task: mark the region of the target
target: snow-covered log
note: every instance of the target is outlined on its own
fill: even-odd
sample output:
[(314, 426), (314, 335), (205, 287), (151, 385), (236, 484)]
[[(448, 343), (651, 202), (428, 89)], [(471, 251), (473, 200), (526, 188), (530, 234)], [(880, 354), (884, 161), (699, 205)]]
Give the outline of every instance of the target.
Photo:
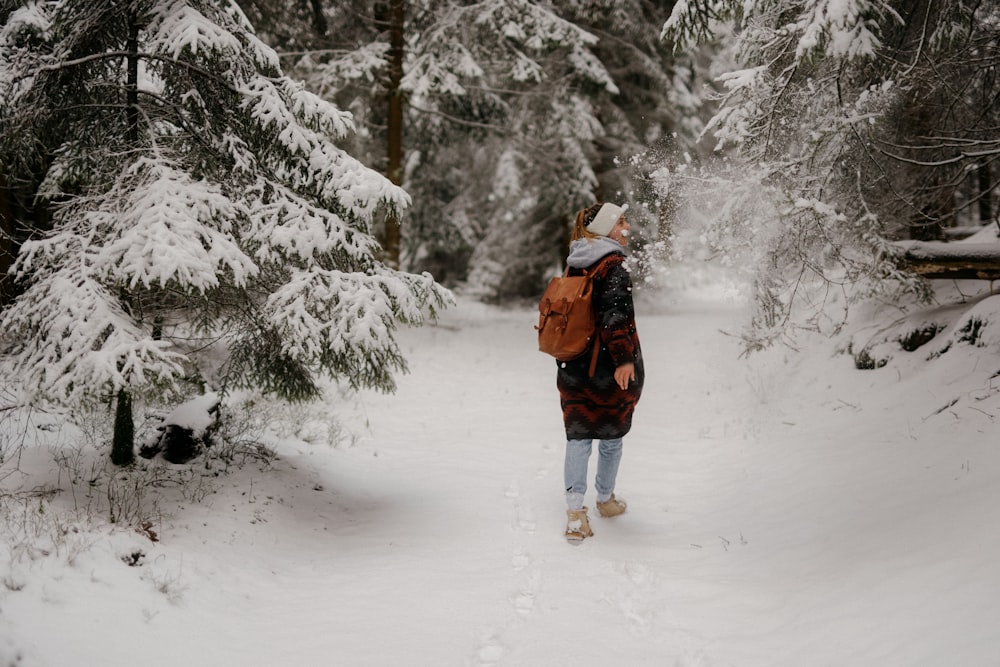
[(926, 278), (1000, 280), (1000, 243), (959, 243), (912, 241), (902, 241), (895, 244), (902, 252), (902, 263), (904, 267)]

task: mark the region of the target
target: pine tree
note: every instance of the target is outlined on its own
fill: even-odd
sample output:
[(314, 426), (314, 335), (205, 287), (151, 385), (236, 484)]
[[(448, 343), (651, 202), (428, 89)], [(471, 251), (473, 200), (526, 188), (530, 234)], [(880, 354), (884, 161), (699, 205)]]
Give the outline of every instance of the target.
[(256, 36), (243, 12), (229, 0), (133, 0), (111, 3), (61, 0), (24, 3), (11, 13), (0, 34), (0, 157), (12, 195), (17, 245), (14, 272), (23, 291), (0, 315), (0, 329), (11, 369), (32, 395), (71, 405), (108, 396), (163, 395), (194, 377), (223, 388), (254, 387), (292, 401), (318, 396), (318, 374), (330, 373), (354, 386), (392, 390), (392, 374), (406, 367), (392, 334), (399, 324), (415, 324), (449, 297), (428, 275), (403, 274), (380, 263), (372, 227), (380, 216), (406, 208), (409, 195), (337, 146), (354, 130), (352, 118), (283, 74), (277, 55)]

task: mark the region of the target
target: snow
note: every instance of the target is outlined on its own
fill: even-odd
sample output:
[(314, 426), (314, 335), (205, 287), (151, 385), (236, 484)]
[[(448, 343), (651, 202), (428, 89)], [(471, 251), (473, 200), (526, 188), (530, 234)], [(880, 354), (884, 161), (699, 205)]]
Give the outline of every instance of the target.
[(34, 32), (40, 34), (46, 34), (51, 28), (51, 19), (45, 9), (38, 3), (30, 3), (11, 12), (4, 24), (0, 29), (0, 41), (6, 44), (17, 43), (16, 33), (25, 33)]
[(233, 284), (240, 287), (245, 285), (248, 277), (256, 275), (259, 269), (232, 238), (230, 221), (242, 211), (212, 183), (194, 180), (186, 173), (160, 161), (141, 159), (131, 166), (130, 173), (116, 187), (125, 193), (124, 201), (106, 204), (103, 210), (90, 212), (82, 229), (112, 230), (104, 244), (93, 251), (92, 265), (123, 282), (133, 290), (140, 284), (148, 289), (155, 282), (165, 287), (173, 282), (203, 292), (220, 285), (219, 274), (229, 273)]
[(163, 426), (174, 425), (191, 431), (193, 437), (200, 438), (209, 427), (214, 423), (215, 419), (212, 413), (221, 401), (219, 395), (212, 391), (207, 393), (184, 402), (169, 413), (163, 420)]
[(155, 8), (148, 31), (148, 36), (151, 49), (168, 53), (173, 59), (179, 59), (186, 50), (195, 55), (199, 50), (203, 52), (241, 52), (242, 45), (236, 36), (184, 2), (162, 3)]
[(407, 91), (417, 98), (432, 97), (435, 93), (462, 97), (466, 95), (466, 90), (460, 81), (463, 76), (475, 80), (485, 74), (474, 58), (462, 45), (457, 45), (452, 53), (445, 54), (444, 58), (439, 58), (432, 54), (422, 54), (412, 62), (401, 83), (401, 88)]
[(684, 15), (690, 12), (688, 0), (677, 0), (672, 9), (671, 13), (661, 30), (661, 39), (666, 39), (670, 31), (678, 28)]
[[(70, 266), (54, 273), (49, 280), (31, 285), (25, 292), (25, 296), (5, 312), (13, 324), (4, 332), (14, 343), (10, 346), (17, 354), (4, 369), (10, 378), (18, 378), (24, 391), (76, 402), (97, 391), (103, 397), (109, 387), (115, 391), (124, 386), (138, 387), (146, 381), (170, 383), (169, 375), (183, 373), (183, 355), (172, 349), (167, 341), (153, 339), (125, 316), (120, 304), (105, 286), (94, 280), (77, 266)], [(35, 339), (37, 332), (52, 333)]]
[[(51, 414), (33, 413), (29, 446), (13, 470), (9, 451), (0, 479), (5, 490), (25, 486), (20, 496), (1, 497), (0, 534), (10, 547), (0, 551), (0, 665), (218, 665), (741, 665), (994, 665), (1000, 663), (1000, 566), (1000, 493), (995, 421), (1000, 414), (1000, 340), (955, 344), (939, 357), (899, 352), (884, 369), (859, 372), (837, 346), (871, 335), (860, 321), (840, 339), (803, 341), (800, 354), (779, 347), (741, 360), (738, 339), (721, 333), (741, 326), (745, 305), (711, 284), (638, 302), (637, 314), (649, 379), (625, 448), (616, 494), (629, 502), (626, 515), (600, 519), (588, 494), (594, 536), (573, 547), (563, 540), (562, 437), (553, 361), (535, 351), (533, 307), (502, 310), (462, 299), (434, 325), (397, 332), (412, 373), (400, 378), (396, 395), (333, 393), (325, 404), (284, 408), (261, 403), (248, 412), (256, 439), (277, 451), (274, 461), (252, 460), (242, 467), (168, 466), (157, 475), (187, 475), (187, 484), (158, 484), (159, 501), (148, 529), (135, 531), (105, 523), (84, 479), (74, 485), (51, 461), (54, 452), (90, 471), (89, 455), (74, 448), (81, 436)], [(981, 309), (997, 300), (978, 294)]]
[(617, 95), (621, 92), (599, 59), (591, 51), (578, 45), (574, 45), (567, 57), (568, 62), (586, 78), (601, 86), (609, 95)]
[(979, 242), (959, 241), (961, 242), (922, 241), (906, 240), (892, 244), (904, 251), (907, 257), (917, 260), (950, 259), (962, 259), (970, 261), (995, 262), (1000, 264), (1000, 244), (996, 240)]

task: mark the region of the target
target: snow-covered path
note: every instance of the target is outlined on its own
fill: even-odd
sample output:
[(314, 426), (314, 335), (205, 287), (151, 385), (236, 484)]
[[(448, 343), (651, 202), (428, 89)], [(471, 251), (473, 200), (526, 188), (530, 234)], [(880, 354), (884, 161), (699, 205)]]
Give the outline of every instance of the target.
[[(781, 351), (739, 361), (737, 341), (719, 333), (738, 324), (737, 308), (719, 299), (690, 297), (638, 313), (649, 379), (626, 445), (618, 487), (630, 510), (615, 520), (592, 519), (596, 535), (575, 548), (563, 540), (562, 435), (552, 362), (535, 351), (531, 311), (500, 311), (465, 301), (434, 326), (400, 333), (411, 368), (395, 395), (365, 394), (328, 407), (357, 437), (334, 448), (307, 434), (323, 433), (316, 409), (290, 425), (277, 444), (281, 458), (267, 471), (250, 466), (222, 480), (204, 500), (168, 509), (159, 525), (160, 543), (115, 531), (86, 535), (86, 544), (49, 557), (17, 560), (0, 599), (0, 627), (25, 665), (133, 665), (138, 655), (146, 665), (547, 666), (1000, 665), (999, 532), (1000, 458), (995, 450), (996, 392), (980, 403), (967, 387), (954, 387), (962, 422), (934, 415), (952, 396), (939, 386), (917, 393), (916, 377), (854, 371), (845, 357), (795, 358)], [(139, 548), (146, 554), (140, 567), (125, 568), (120, 557)]]
[[(404, 378), (395, 397), (367, 397), (363, 403), (372, 428), (364, 443), (379, 454), (381, 473), (396, 476), (397, 501), (416, 513), (401, 531), (449, 564), (430, 568), (437, 576), (415, 576), (408, 556), (402, 555), (389, 588), (400, 592), (397, 625), (433, 638), (425, 664), (525, 665), (590, 664), (661, 664), (668, 659), (696, 665), (704, 654), (704, 641), (689, 635), (671, 600), (681, 593), (692, 601), (714, 595), (715, 581), (691, 588), (685, 564), (709, 552), (739, 547), (738, 530), (727, 536), (697, 528), (701, 508), (711, 504), (719, 467), (734, 471), (733, 463), (722, 460), (729, 445), (741, 452), (752, 420), (744, 409), (752, 398), (741, 377), (731, 378), (737, 351), (735, 343), (715, 330), (733, 316), (731, 309), (697, 303), (688, 310), (647, 318), (640, 324), (650, 377), (633, 433), (629, 436), (618, 487), (632, 508), (626, 517), (611, 521), (594, 518), (595, 537), (574, 549), (562, 539), (565, 520), (562, 486), (562, 432), (552, 361), (535, 351), (531, 313), (519, 312), (482, 317), (449, 314), (442, 325), (409, 336), (412, 374)], [(384, 656), (387, 664), (413, 657), (400, 645), (401, 654)], [(377, 607), (370, 611), (376, 628), (387, 612)]]

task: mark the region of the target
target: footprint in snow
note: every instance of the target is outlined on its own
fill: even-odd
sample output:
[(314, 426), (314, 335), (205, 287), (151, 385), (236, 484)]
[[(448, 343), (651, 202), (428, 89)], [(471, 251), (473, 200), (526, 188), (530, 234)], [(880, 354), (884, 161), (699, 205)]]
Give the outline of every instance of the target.
[(515, 610), (520, 616), (525, 616), (532, 612), (535, 606), (536, 592), (539, 588), (541, 577), (540, 572), (535, 568), (528, 576), (523, 587), (512, 599)]
[(520, 548), (514, 550), (511, 563), (515, 572), (519, 572), (529, 565), (532, 561), (531, 556)]
[(474, 665), (477, 667), (489, 667), (498, 663), (504, 655), (504, 650), (502, 645), (497, 641), (495, 637), (491, 636), (486, 638), (476, 653)]
[(518, 529), (530, 534), (534, 532), (537, 526), (537, 522), (533, 512), (529, 506), (519, 501), (515, 501), (515, 512), (516, 520), (515, 524)]
[(507, 487), (505, 493), (506, 498), (513, 501), (514, 511), (514, 520), (513, 524), (516, 529), (529, 533), (533, 533), (537, 525), (534, 515), (530, 507), (520, 499), (521, 494), (519, 482), (515, 479), (510, 482)]

